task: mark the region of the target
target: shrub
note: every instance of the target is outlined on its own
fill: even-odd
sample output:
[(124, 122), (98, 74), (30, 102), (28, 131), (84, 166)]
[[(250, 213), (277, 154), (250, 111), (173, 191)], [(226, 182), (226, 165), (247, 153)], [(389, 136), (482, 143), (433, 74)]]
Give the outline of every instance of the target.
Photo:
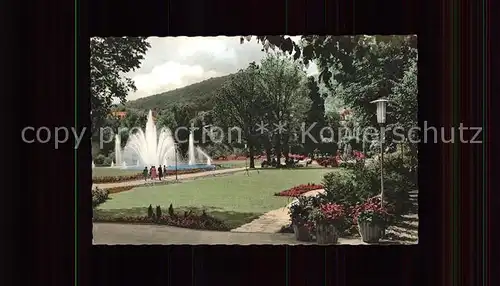
[(309, 183), (308, 184), (304, 184), (296, 186), (278, 193), (275, 193), (275, 196), (283, 196), (296, 197), (301, 195), (307, 192), (314, 190), (322, 189), (324, 187), (323, 186), (319, 184)]
[(363, 168), (365, 164), (364, 160), (351, 160), (349, 161), (340, 161), (338, 166), (343, 168), (352, 169), (356, 169)]
[(151, 203), (148, 208), (148, 213), (147, 217), (150, 218), (152, 218), (154, 213), (153, 214), (153, 209)]
[(169, 216), (173, 217), (174, 215), (175, 217), (175, 213), (173, 207), (173, 206), (171, 203), (168, 209), (168, 212)]
[(106, 166), (110, 166), (114, 160), (114, 158), (110, 156), (106, 156), (108, 157), (105, 157), (102, 164)]
[(136, 186), (121, 186), (119, 187), (107, 188), (107, 189), (110, 195), (111, 194), (118, 193), (130, 190), (134, 188)]
[(413, 189), (413, 183), (404, 176), (395, 172), (392, 172), (384, 174), (384, 199), (388, 202), (393, 205), (393, 212), (398, 215), (407, 214), (411, 210), (412, 204), (411, 199), (410, 201), (409, 191)]
[(94, 163), (97, 165), (103, 165), (106, 158), (106, 156), (102, 154), (98, 154), (94, 159)]
[(109, 196), (109, 192), (107, 190), (98, 188), (99, 187), (94, 187), (96, 188), (92, 189), (92, 208), (96, 208), (99, 205), (103, 203), (108, 200)]
[(160, 206), (156, 206), (156, 216), (157, 218), (161, 218), (162, 217), (162, 213), (161, 208)]
[[(409, 191), (417, 189), (417, 176), (416, 169), (413, 168), (409, 161), (405, 161), (398, 152), (393, 152), (384, 157), (384, 200), (393, 205), (393, 210), (396, 215), (406, 214), (410, 211), (412, 204), (410, 200)], [(379, 161), (367, 168), (370, 172), (376, 174), (374, 176), (380, 186), (380, 161)]]
[(371, 178), (367, 175), (363, 176), (356, 176), (351, 172), (331, 172), (324, 176), (322, 185), (324, 185), (325, 193), (318, 195), (326, 201), (344, 205), (344, 206), (349, 207), (356, 205), (357, 203), (377, 194), (376, 188), (366, 182)]
[(95, 221), (106, 222), (133, 223), (137, 223), (156, 224), (173, 226), (193, 229), (208, 230), (225, 231), (229, 231), (231, 228), (224, 224), (224, 222), (220, 220), (210, 216), (206, 214), (204, 215), (200, 214), (186, 213), (186, 216), (158, 216), (151, 212), (152, 216), (138, 216), (116, 217), (96, 217)]

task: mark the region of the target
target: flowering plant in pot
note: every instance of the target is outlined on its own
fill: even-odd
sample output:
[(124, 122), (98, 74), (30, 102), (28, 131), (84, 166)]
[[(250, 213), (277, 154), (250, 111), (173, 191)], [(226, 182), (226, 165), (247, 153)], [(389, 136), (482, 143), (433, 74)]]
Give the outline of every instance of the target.
[(296, 239), (300, 241), (308, 241), (312, 240), (312, 235), (311, 231), (313, 230), (308, 220), (309, 215), (317, 203), (315, 197), (299, 197), (290, 205), (289, 212)]
[(390, 220), (391, 216), (388, 211), (386, 207), (382, 207), (380, 201), (380, 197), (375, 197), (369, 199), (365, 202), (353, 208), (352, 215), (353, 213), (353, 222), (358, 225), (358, 229), (361, 236), (363, 242), (371, 243), (378, 242), (384, 234)]
[(338, 234), (338, 227), (344, 222), (345, 218), (345, 214), (344, 207), (341, 205), (333, 203), (323, 203), (316, 208), (312, 211), (309, 218), (314, 223), (316, 231), (316, 239), (319, 244), (334, 244), (338, 242), (339, 235)]

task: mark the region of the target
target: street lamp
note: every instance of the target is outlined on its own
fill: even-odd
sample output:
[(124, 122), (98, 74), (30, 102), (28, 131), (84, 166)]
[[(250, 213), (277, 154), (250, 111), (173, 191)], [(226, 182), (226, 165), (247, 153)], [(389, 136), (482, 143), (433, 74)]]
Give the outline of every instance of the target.
[(388, 100), (383, 98), (380, 98), (380, 99), (372, 101), (371, 103), (375, 103), (376, 107), (377, 121), (381, 127), (380, 137), (380, 141), (381, 157), (380, 164), (381, 186), (381, 206), (383, 207), (384, 186), (383, 177), (383, 162), (384, 156), (383, 141), (385, 136), (382, 133), (383, 128), (382, 128), (386, 122), (386, 108)]
[(245, 152), (245, 168), (247, 176), (249, 176), (248, 169), (247, 158), (249, 153), (248, 152), (248, 145), (246, 144), (244, 144)]

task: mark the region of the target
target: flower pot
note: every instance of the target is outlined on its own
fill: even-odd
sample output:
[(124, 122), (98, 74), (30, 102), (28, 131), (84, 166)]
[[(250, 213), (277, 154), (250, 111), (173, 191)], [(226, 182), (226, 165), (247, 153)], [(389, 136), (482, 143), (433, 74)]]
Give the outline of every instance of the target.
[(375, 224), (368, 222), (358, 222), (358, 228), (363, 242), (370, 243), (374, 243), (379, 242), (379, 241), (385, 232), (385, 229), (376, 224)]
[(323, 245), (332, 244), (336, 244), (338, 241), (339, 236), (337, 230), (334, 225), (322, 223), (321, 224), (317, 224), (316, 229), (316, 240), (318, 244)]
[(293, 224), (293, 229), (295, 236), (296, 240), (301, 241), (311, 241), (311, 235), (308, 229), (308, 228), (303, 225), (297, 224)]

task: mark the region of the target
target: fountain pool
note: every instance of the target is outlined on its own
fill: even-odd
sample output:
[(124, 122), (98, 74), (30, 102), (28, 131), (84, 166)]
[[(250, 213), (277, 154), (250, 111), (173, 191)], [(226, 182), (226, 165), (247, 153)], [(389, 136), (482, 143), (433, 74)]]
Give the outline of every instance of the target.
[(187, 160), (183, 160), (179, 153), (171, 131), (165, 127), (160, 129), (155, 125), (151, 109), (148, 114), (145, 130), (139, 129), (134, 134), (130, 134), (129, 139), (122, 150), (121, 143), (118, 134), (115, 139), (115, 164), (111, 165), (124, 169), (144, 169), (145, 166), (149, 167), (154, 166), (166, 166), (168, 170), (175, 170), (177, 164), (177, 170), (196, 169), (205, 169), (210, 170), (216, 168), (212, 163), (212, 159), (199, 147), (194, 147), (194, 136), (192, 132), (189, 134)]

